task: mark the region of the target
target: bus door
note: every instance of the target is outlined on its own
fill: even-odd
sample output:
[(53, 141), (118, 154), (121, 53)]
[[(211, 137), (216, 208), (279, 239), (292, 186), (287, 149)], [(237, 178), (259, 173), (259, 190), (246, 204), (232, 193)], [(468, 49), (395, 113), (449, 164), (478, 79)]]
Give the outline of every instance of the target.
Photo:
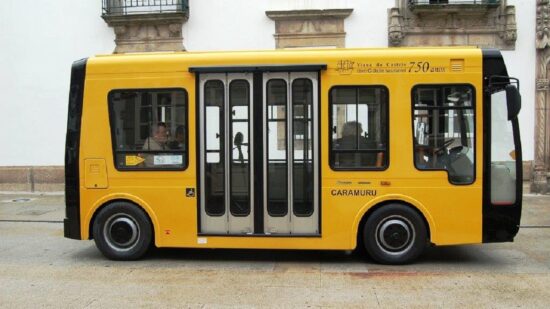
[(263, 73), (263, 128), (266, 128), (263, 140), (263, 151), (265, 155), (263, 160), (264, 206), (264, 230), (266, 234), (319, 234), (318, 170), (318, 72), (308, 73)]
[(252, 73), (235, 73), (233, 74), (206, 74), (200, 75), (200, 107), (201, 165), (200, 172), (201, 186), (200, 203), (201, 233), (241, 234), (252, 234), (254, 230), (253, 203), (253, 193), (251, 189), (254, 179), (252, 168), (253, 164), (252, 129), (251, 115), (253, 114), (252, 101)]
[[(207, 73), (199, 75), (200, 177), (200, 234), (253, 235), (319, 235), (318, 114), (318, 72), (293, 72), (263, 73), (256, 71), (247, 73)], [(263, 92), (254, 94), (254, 90)]]

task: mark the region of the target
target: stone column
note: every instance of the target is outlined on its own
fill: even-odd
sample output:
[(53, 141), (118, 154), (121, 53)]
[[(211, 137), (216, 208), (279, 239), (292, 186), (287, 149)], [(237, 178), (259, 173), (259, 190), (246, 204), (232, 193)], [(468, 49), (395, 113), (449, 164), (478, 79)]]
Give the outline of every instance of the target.
[(550, 86), (548, 73), (550, 58), (550, 0), (537, 0), (536, 35), (536, 90), (535, 113), (535, 158), (531, 191), (539, 193), (550, 193), (550, 188), (550, 123), (548, 123), (550, 118), (548, 104)]

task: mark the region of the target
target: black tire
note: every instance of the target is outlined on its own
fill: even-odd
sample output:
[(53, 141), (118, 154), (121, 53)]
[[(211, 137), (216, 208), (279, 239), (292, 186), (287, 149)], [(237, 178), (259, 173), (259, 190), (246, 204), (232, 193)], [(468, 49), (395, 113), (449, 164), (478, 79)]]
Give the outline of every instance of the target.
[(127, 202), (114, 202), (102, 208), (96, 217), (93, 226), (93, 237), (97, 247), (105, 257), (114, 260), (136, 260), (143, 256), (152, 244), (152, 225), (146, 213), (137, 206)]
[(421, 216), (412, 208), (399, 204), (389, 204), (383, 206), (370, 215), (365, 224), (363, 230), (363, 237), (365, 249), (372, 259), (381, 264), (392, 264), (396, 265), (409, 263), (415, 260), (423, 251), (428, 243), (426, 226)]

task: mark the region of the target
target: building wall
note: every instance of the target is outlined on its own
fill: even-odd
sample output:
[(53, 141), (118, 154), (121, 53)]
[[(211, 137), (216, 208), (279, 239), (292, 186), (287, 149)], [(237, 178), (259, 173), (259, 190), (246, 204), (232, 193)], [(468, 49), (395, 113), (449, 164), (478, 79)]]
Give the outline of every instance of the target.
[[(0, 121), (1, 125), (0, 136), (0, 166), (40, 166), (63, 165), (64, 147), (70, 66), (74, 60), (100, 53), (111, 53), (114, 49), (114, 33), (101, 18), (101, 1), (43, 0), (28, 1), (4, 0), (0, 16), (0, 41), (2, 45), (0, 52)], [(184, 45), (188, 51), (208, 50), (275, 49), (274, 21), (268, 18), (264, 12), (272, 10), (286, 10), (352, 8), (353, 12), (345, 21), (346, 47), (387, 47), (387, 10), (395, 5), (394, 1), (330, 0), (190, 0), (190, 19), (183, 26)], [(509, 73), (520, 78), (523, 98), (523, 109), (520, 117), (525, 160), (533, 160), (533, 147), (535, 68), (534, 30), (535, 26), (535, 0), (508, 0), (508, 4), (515, 5), (518, 31), (516, 50), (503, 52), (509, 69)]]
[(75, 60), (99, 53), (110, 53), (114, 48), (114, 33), (100, 17), (102, 1), (47, 0), (20, 1), (16, 0), (3, 0), (0, 12), (0, 136), (0, 166), (63, 165), (66, 120), (71, 63)]
[(274, 22), (265, 15), (265, 11), (282, 10), (324, 9), (353, 8), (353, 14), (344, 20), (347, 34), (346, 41), (346, 47), (387, 47), (387, 9), (392, 6), (392, 1), (330, 0), (234, 0), (230, 1), (210, 0), (190, 1), (190, 18), (183, 28), (184, 44), (188, 51), (216, 50), (275, 49), (275, 41), (273, 35), (275, 31)]
[(513, 51), (502, 51), (507, 66), (509, 75), (519, 78), (522, 98), (522, 108), (519, 119), (523, 149), (524, 161), (531, 161), (534, 157), (534, 124), (535, 80), (535, 64), (536, 60), (535, 39), (536, 0), (508, 0), (508, 5), (515, 5), (516, 9), (517, 34), (516, 49)]

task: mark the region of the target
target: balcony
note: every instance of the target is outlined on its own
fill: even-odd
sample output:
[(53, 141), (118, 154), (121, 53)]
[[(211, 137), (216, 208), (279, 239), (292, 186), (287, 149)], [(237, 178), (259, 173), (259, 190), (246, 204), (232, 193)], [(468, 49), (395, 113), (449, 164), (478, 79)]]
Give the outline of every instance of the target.
[(515, 6), (507, 5), (507, 1), (497, 0), (396, 0), (396, 6), (389, 11), (388, 18), (388, 34), (389, 44), (393, 46), (423, 46), (430, 45), (461, 46), (468, 45), (489, 48), (498, 48), (504, 50), (514, 50), (517, 37), (515, 14)]
[(189, 18), (189, 0), (102, 0), (102, 17), (109, 26), (113, 28), (116, 36), (115, 42), (116, 44), (115, 53), (138, 52), (167, 51), (176, 51), (185, 50), (183, 44), (182, 29), (183, 25)]
[(442, 12), (469, 11), (479, 11), (481, 12), (497, 8), (501, 5), (501, 0), (408, 0), (408, 6), (410, 10), (416, 13), (431, 12), (435, 11)]
[(158, 14), (170, 13), (181, 14), (188, 16), (189, 10), (188, 0), (102, 0), (102, 16), (120, 16), (135, 15)]

